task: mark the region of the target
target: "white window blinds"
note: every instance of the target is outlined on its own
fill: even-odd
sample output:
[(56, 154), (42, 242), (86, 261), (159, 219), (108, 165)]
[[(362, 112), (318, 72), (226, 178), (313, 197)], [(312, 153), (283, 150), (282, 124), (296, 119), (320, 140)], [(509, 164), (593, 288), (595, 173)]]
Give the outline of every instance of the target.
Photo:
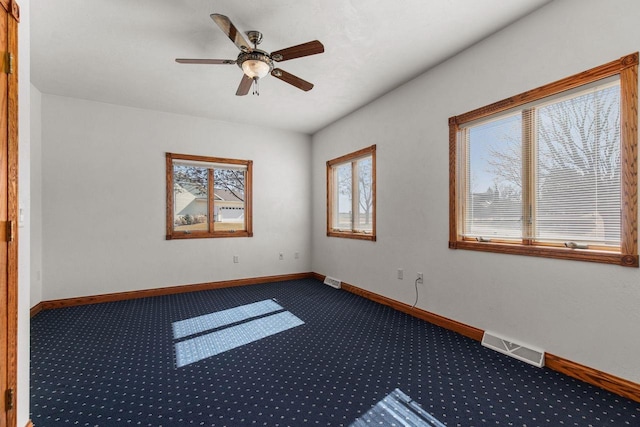
[(463, 181), (462, 195), (464, 202), (462, 235), (480, 240), (529, 240), (543, 242), (619, 247), (621, 239), (620, 94), (618, 78), (600, 82), (586, 89), (544, 100), (461, 127), (458, 136), (464, 142), (459, 145), (466, 167), (466, 175)]
[(597, 245), (620, 246), (620, 212), (621, 206), (620, 181), (620, 91), (617, 82), (544, 105), (536, 109), (536, 181), (535, 238), (544, 241), (569, 241)]

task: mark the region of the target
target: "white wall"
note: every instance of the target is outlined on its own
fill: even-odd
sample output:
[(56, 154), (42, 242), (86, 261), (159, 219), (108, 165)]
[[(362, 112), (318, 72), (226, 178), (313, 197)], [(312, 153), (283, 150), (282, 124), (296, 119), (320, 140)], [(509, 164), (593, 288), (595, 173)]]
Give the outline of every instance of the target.
[[(236, 125), (229, 123), (42, 94), (42, 174), (43, 280), (42, 299), (46, 300), (234, 279), (286, 274), (310, 271), (310, 137), (302, 134)], [(165, 240), (165, 152), (254, 160), (253, 185), (254, 238)], [(233, 255), (238, 255), (240, 262), (233, 264)], [(279, 251), (284, 253), (284, 260), (278, 260)], [(294, 252), (299, 252), (300, 258), (294, 259)]]
[[(317, 133), (312, 140), (313, 229), (312, 234), (313, 271), (333, 276), (355, 285), (412, 305), (415, 297), (413, 280), (417, 272), (425, 272), (425, 284), (420, 286), (418, 307), (479, 328), (500, 333), (585, 365), (640, 383), (640, 309), (640, 269), (589, 263), (448, 249), (448, 118), (619, 58), (640, 49), (640, 4), (635, 0), (600, 1), (596, 0), (557, 0), (374, 102)], [(377, 243), (326, 237), (325, 161), (367, 146), (377, 143)], [(404, 268), (405, 280), (396, 279), (396, 268)]]
[(24, 216), (22, 224), (19, 224), (18, 235), (18, 323), (17, 350), (17, 426), (24, 426), (29, 420), (29, 384), (30, 300), (30, 272), (31, 226), (30, 222), (31, 208), (30, 177), (31, 172), (30, 133), (30, 87), (30, 0), (20, 0), (20, 23), (18, 29), (18, 109), (19, 122), (18, 127), (19, 143), (18, 202)]
[(42, 301), (42, 208), (41, 204), (42, 196), (42, 162), (41, 153), (42, 149), (41, 136), (41, 122), (42, 94), (35, 86), (30, 85), (30, 99), (31, 103), (30, 114), (30, 120), (31, 124), (30, 131), (30, 156), (31, 160), (30, 165), (31, 172), (30, 181), (31, 204), (30, 215), (31, 236), (30, 265), (31, 286), (30, 287), (30, 302), (31, 308)]

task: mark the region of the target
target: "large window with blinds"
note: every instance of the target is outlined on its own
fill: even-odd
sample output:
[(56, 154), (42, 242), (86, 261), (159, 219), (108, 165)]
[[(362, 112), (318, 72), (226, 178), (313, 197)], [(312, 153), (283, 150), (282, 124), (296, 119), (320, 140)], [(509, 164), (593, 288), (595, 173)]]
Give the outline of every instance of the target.
[(450, 118), (450, 247), (612, 263), (638, 267), (637, 242), (637, 53), (608, 64), (468, 113)]
[(166, 213), (166, 239), (175, 239), (217, 237), (252, 237), (252, 193), (252, 161), (180, 154), (166, 153), (167, 208)]

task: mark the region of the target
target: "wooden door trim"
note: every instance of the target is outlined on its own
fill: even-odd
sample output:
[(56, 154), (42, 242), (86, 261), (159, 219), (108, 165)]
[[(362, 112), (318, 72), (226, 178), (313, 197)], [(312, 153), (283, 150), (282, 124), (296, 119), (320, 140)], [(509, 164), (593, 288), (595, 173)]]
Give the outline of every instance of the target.
[[(19, 7), (14, 0), (3, 0), (2, 5), (12, 18), (7, 19), (7, 33), (8, 51), (12, 56), (12, 67), (3, 71), (8, 73), (7, 90), (7, 138), (7, 221), (12, 222), (14, 232), (8, 236), (7, 259), (7, 323), (6, 327), (7, 339), (6, 384), (1, 384), (3, 394), (9, 389), (13, 390), (14, 401), (12, 409), (4, 408), (5, 425), (13, 427), (17, 425), (17, 348), (18, 326), (18, 220), (18, 80), (18, 23)], [(7, 1), (9, 6), (7, 10)]]

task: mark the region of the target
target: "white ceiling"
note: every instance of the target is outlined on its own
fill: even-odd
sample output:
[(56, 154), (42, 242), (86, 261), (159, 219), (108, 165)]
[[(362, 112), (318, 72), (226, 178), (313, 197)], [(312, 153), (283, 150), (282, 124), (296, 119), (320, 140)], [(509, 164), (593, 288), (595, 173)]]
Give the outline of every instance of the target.
[[(551, 0), (406, 0), (395, 2), (385, 0), (31, 0), (31, 81), (41, 92), (129, 106), (297, 131), (311, 134), (413, 78), (439, 63), (545, 4)], [(325, 53), (278, 63), (279, 67), (316, 85), (306, 93), (269, 75), (260, 81), (260, 96), (235, 96), (243, 72), (235, 65), (194, 65), (176, 64), (175, 57), (235, 59), (240, 52), (209, 17), (213, 12), (227, 15), (240, 31), (259, 30), (265, 35), (260, 49), (270, 52), (316, 39), (325, 45)]]

